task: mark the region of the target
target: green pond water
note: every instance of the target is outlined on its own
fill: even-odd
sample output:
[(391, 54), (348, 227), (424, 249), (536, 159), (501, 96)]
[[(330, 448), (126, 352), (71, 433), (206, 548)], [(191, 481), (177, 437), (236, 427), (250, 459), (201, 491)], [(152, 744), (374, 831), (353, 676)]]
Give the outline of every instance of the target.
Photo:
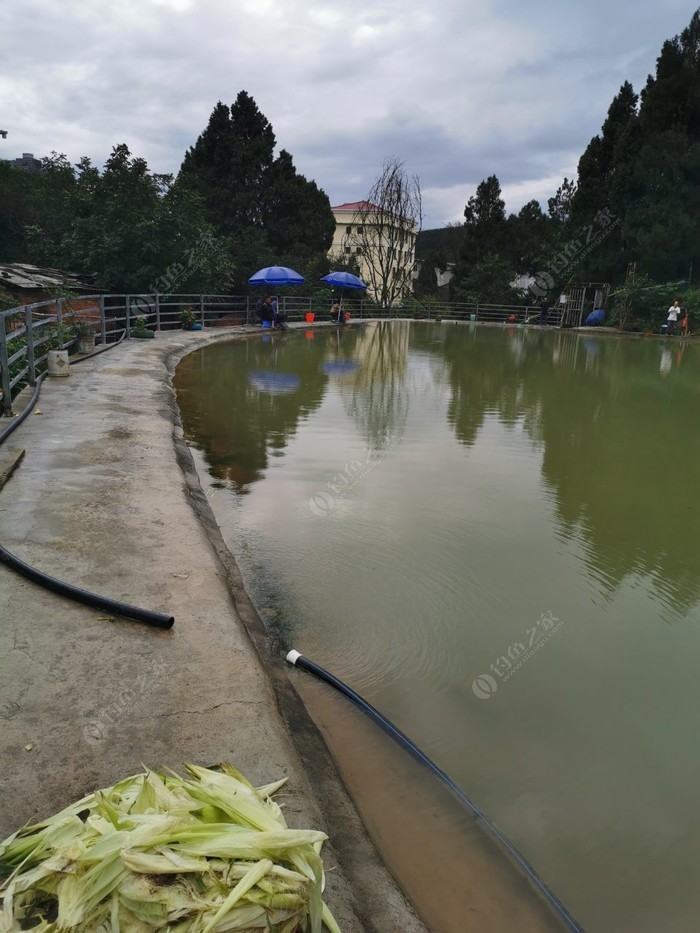
[(700, 452), (700, 345), (538, 330), (427, 323), (381, 322), (341, 329), (316, 329), (210, 345), (183, 359), (175, 380), (187, 438), (209, 475), (208, 496), (263, 619), (293, 645), (360, 691), (451, 775), (512, 840), (587, 931), (682, 932), (700, 929), (700, 556), (696, 481)]

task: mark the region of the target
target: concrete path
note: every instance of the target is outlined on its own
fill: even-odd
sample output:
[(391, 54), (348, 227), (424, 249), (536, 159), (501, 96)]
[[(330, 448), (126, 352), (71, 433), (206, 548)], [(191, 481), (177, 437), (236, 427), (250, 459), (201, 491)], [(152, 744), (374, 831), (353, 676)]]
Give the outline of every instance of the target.
[[(264, 636), (208, 511), (182, 436), (168, 372), (179, 357), (194, 347), (223, 336), (220, 332), (162, 334), (152, 341), (132, 340), (71, 368), (69, 379), (46, 378), (36, 409), (3, 446), (26, 449), (24, 460), (0, 493), (0, 544), (24, 561), (60, 579), (116, 599), (175, 615), (174, 629), (165, 631), (107, 616), (49, 593), (0, 564), (0, 839), (23, 824), (54, 812), (83, 794), (139, 770), (142, 764), (180, 769), (185, 761), (210, 764), (228, 759), (256, 784), (289, 775), (284, 810), (291, 826), (325, 829), (332, 839), (324, 850), (327, 878), (326, 897), (344, 932), (373, 930), (402, 933), (425, 930), (378, 859), (315, 731), (278, 664), (263, 669)], [(293, 745), (279, 710), (295, 732)]]

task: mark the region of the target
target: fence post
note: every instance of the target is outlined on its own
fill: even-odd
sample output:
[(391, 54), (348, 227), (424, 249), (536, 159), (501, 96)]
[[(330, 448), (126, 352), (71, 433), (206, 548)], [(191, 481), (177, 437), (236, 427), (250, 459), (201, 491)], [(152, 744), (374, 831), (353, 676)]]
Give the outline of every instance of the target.
[(107, 341), (105, 305), (104, 296), (102, 293), (99, 297), (99, 308), (100, 318), (101, 334), (102, 346), (106, 345)]
[(9, 417), (12, 413), (12, 405), (8, 359), (5, 317), (0, 312), (0, 377), (3, 396), (2, 405), (4, 414)]
[(202, 293), (200, 296), (200, 322), (203, 329), (205, 324), (204, 319), (204, 296)]
[(125, 295), (125, 332), (126, 338), (130, 338), (130, 295)]
[(478, 300), (476, 300), (475, 305), (475, 320), (478, 321), (479, 319), (479, 305)]
[(246, 317), (245, 319), (246, 325), (247, 327), (250, 323), (250, 297), (246, 295)]
[(161, 328), (160, 307), (160, 296), (157, 291), (155, 294), (155, 304), (156, 326), (156, 332), (160, 332)]
[(56, 308), (56, 320), (59, 325), (62, 323), (63, 317), (63, 298), (58, 298), (55, 300)]
[(34, 340), (32, 314), (30, 306), (25, 306), (24, 310), (26, 341), (26, 350), (29, 373), (29, 382), (31, 386), (36, 386), (36, 377), (34, 351)]

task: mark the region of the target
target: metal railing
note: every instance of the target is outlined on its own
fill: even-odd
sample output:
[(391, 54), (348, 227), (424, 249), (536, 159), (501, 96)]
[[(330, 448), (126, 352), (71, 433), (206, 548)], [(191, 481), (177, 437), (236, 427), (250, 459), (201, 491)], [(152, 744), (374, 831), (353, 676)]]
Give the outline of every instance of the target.
[(0, 312), (0, 401), (3, 414), (10, 415), (12, 400), (25, 385), (35, 385), (37, 378), (46, 370), (49, 350), (68, 348), (76, 339), (72, 331), (62, 326), (62, 299), (42, 302)]
[[(172, 294), (106, 294), (53, 299), (0, 312), (0, 407), (4, 414), (11, 414), (12, 400), (25, 385), (36, 385), (36, 378), (46, 369), (49, 349), (69, 349), (76, 341), (78, 331), (92, 333), (97, 344), (112, 344), (123, 335), (130, 337), (139, 317), (147, 329), (157, 332), (182, 329), (184, 311), (190, 310), (197, 325), (203, 327), (250, 325), (256, 323), (255, 298), (250, 296)], [(539, 309), (533, 306), (446, 302), (411, 298), (399, 306), (382, 308), (366, 298), (346, 293), (342, 296), (344, 309), (355, 319), (388, 318), (442, 319), (495, 323), (533, 323), (539, 318)], [(330, 302), (309, 296), (285, 295), (279, 299), (280, 308), (289, 321), (304, 321), (310, 313), (319, 321), (330, 319)], [(555, 307), (550, 310), (547, 323), (554, 326), (565, 324), (562, 311)]]

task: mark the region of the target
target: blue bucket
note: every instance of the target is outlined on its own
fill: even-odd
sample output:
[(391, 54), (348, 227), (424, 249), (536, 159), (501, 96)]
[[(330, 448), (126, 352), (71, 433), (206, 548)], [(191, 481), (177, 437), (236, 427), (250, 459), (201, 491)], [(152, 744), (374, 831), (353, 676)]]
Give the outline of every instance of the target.
[(265, 328), (270, 328), (271, 326), (271, 321), (267, 320), (263, 320), (262, 323), (262, 327)]

